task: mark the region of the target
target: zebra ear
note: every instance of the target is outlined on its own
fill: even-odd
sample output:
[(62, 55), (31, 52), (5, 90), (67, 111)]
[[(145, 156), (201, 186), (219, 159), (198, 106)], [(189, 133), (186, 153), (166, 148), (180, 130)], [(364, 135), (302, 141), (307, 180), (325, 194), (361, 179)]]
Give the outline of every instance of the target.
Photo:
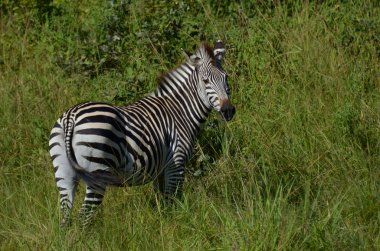
[(181, 48), (182, 51), (185, 56), (190, 63), (194, 66), (198, 66), (202, 64), (202, 60), (201, 58), (186, 51)]
[(215, 59), (218, 65), (221, 65), (221, 63), (223, 59), (225, 52), (225, 48), (224, 43), (220, 40), (219, 40), (215, 43), (213, 51)]

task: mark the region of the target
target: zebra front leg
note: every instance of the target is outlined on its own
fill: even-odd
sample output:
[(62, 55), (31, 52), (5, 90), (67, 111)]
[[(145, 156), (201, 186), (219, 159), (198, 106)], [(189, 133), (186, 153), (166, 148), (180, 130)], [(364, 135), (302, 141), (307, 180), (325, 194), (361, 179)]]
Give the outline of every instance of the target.
[(97, 188), (95, 189), (88, 185), (86, 187), (86, 195), (83, 203), (81, 208), (79, 212), (79, 218), (80, 224), (82, 228), (85, 228), (92, 224), (94, 216), (95, 216), (97, 209), (100, 205), (102, 202), (104, 195), (105, 189), (105, 185), (101, 186), (97, 186)]
[(184, 174), (184, 166), (180, 166), (175, 168), (168, 167), (163, 170), (161, 174), (159, 174), (157, 178), (154, 182), (154, 186), (156, 190), (160, 191), (162, 195), (165, 202), (169, 204), (173, 202), (173, 199), (177, 198), (182, 196), (183, 183), (185, 175)]

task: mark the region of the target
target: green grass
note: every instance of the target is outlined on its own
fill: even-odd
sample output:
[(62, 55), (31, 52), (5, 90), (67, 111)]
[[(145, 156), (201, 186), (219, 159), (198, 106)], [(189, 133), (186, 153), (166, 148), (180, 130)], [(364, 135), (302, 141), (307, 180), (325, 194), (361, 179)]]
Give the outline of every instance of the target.
[[(375, 1), (310, 3), (266, 4), (264, 0), (238, 4), (219, 1), (176, 3), (167, 0), (159, 4), (137, 1), (125, 5), (118, 3), (113, 6), (89, 0), (78, 3), (67, 1), (53, 1), (44, 5), (27, 0), (17, 4), (6, 1), (1, 4), (0, 23), (0, 250), (149, 250), (153, 248), (164, 250), (380, 250), (380, 7)], [(152, 185), (128, 188), (109, 188), (92, 230), (83, 233), (76, 222), (67, 230), (60, 229), (58, 195), (48, 151), (48, 138), (51, 127), (63, 111), (76, 103), (89, 100), (98, 100), (119, 104), (136, 100), (153, 89), (160, 73), (166, 71), (182, 61), (180, 47), (191, 51), (203, 35), (211, 42), (221, 37), (227, 44), (225, 69), (229, 72), (233, 103), (238, 111), (232, 122), (223, 123), (215, 113), (206, 124), (196, 145), (194, 158), (189, 162), (183, 200), (166, 209), (157, 204)], [(74, 216), (79, 208), (84, 192), (82, 183), (78, 190)]]

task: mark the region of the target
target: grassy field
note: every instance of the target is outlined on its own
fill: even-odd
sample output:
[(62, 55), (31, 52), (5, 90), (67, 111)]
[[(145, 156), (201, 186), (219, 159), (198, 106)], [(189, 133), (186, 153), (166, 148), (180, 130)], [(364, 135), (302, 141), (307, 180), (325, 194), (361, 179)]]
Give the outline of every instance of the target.
[[(380, 250), (380, 5), (375, 1), (332, 1), (279, 4), (256, 0), (238, 4), (227, 1), (188, 1), (184, 3), (168, 1), (115, 1), (45, 1), (22, 0), (0, 2), (0, 250), (153, 250), (329, 250)], [(212, 42), (219, 38), (225, 41), (227, 48), (225, 69), (229, 72), (233, 103), (238, 111), (232, 122), (225, 123), (214, 113), (206, 123), (195, 148), (195, 154), (188, 166), (183, 200), (166, 209), (156, 203), (152, 185), (128, 188), (110, 188), (92, 229), (83, 232), (76, 222), (66, 231), (59, 228), (59, 199), (48, 151), (49, 132), (56, 119), (67, 108), (81, 101), (96, 100), (119, 104), (132, 102), (155, 88), (158, 75), (183, 61), (180, 48), (192, 51), (202, 38)], [(78, 190), (74, 219), (84, 196), (82, 183)]]

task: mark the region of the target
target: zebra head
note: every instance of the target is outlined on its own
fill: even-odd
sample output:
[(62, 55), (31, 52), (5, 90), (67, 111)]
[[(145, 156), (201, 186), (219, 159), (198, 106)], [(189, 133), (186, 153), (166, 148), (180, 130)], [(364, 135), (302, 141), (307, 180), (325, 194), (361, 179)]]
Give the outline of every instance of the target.
[(230, 95), (230, 89), (227, 78), (228, 76), (221, 66), (225, 51), (224, 45), (222, 41), (218, 40), (215, 44), (213, 48), (203, 43), (198, 50), (192, 55), (186, 52), (185, 53), (188, 59), (188, 62), (195, 67), (198, 78), (198, 84), (197, 88), (200, 96), (203, 101), (208, 107), (213, 108), (220, 113), (225, 120), (228, 121), (232, 119), (235, 113), (235, 107), (231, 104), (229, 99)]

